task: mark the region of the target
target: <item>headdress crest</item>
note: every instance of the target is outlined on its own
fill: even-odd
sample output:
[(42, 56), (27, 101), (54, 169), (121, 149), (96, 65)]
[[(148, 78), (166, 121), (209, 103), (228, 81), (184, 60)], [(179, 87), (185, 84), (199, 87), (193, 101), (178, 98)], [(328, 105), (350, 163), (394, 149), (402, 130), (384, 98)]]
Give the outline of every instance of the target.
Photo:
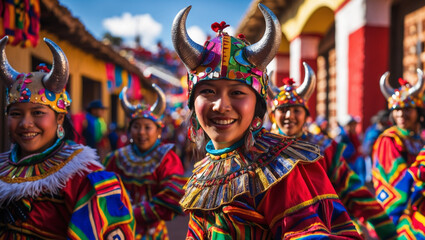
[(388, 109), (396, 109), (410, 107), (423, 107), (423, 102), (422, 98), (423, 92), (425, 88), (425, 82), (423, 78), (423, 73), (421, 69), (417, 69), (418, 80), (414, 86), (411, 86), (406, 80), (399, 78), (400, 88), (394, 89), (390, 86), (389, 81), (389, 72), (384, 73), (381, 77), (380, 82), (380, 88), (382, 93), (388, 102)]

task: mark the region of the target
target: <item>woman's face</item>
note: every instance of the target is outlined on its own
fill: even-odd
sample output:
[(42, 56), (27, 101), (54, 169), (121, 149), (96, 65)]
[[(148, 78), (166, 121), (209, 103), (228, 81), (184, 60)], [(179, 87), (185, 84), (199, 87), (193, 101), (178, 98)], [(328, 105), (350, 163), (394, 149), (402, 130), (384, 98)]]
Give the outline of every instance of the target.
[(12, 141), (20, 146), (20, 152), (17, 154), (21, 157), (23, 157), (36, 153), (42, 152), (54, 144), (57, 138), (57, 134), (56, 133), (58, 124), (63, 124), (65, 114), (57, 114), (49, 107), (45, 105), (32, 103), (15, 103), (10, 106), (8, 112), (8, 127)]
[(210, 81), (203, 81), (196, 86), (194, 94), (194, 106), (196, 115), (202, 128), (212, 141), (216, 149), (220, 149), (228, 147), (232, 145), (242, 138), (252, 122), (254, 115), (256, 103), (256, 95), (253, 89), (246, 84), (237, 81), (221, 80), (212, 80)]
[(403, 108), (401, 109), (396, 109), (392, 111), (392, 115), (396, 125), (401, 128), (407, 130), (416, 131), (418, 127), (418, 112), (416, 108)]
[(141, 152), (144, 152), (148, 150), (154, 145), (156, 141), (159, 137), (161, 133), (161, 128), (158, 127), (152, 120), (144, 118), (141, 118), (134, 120), (132, 124), (131, 123), (130, 133), (132, 140), (133, 138), (133, 143), (139, 148)]
[(289, 107), (279, 108), (275, 110), (275, 119), (280, 130), (288, 136), (296, 136), (300, 134), (302, 132), (304, 124), (305, 124), (307, 116), (306, 111), (303, 106), (293, 106)]

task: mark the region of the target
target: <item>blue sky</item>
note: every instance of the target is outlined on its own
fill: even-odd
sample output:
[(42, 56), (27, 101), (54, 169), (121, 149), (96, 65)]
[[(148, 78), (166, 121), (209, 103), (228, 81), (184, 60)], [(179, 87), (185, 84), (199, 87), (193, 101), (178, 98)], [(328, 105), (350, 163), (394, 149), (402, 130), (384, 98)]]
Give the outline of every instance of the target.
[(155, 51), (155, 45), (157, 41), (161, 41), (167, 48), (172, 48), (170, 30), (175, 15), (182, 9), (189, 5), (192, 5), (186, 24), (190, 36), (197, 42), (202, 44), (207, 35), (213, 35), (214, 33), (210, 27), (213, 22), (218, 22), (225, 21), (232, 26), (226, 29), (231, 34), (236, 34), (234, 31), (240, 23), (252, 0), (195, 0), (191, 1), (173, 0), (71, 0), (59, 0), (61, 4), (69, 9), (75, 18), (76, 16), (97, 39), (101, 39), (104, 33), (108, 31), (114, 35), (122, 37), (128, 44), (132, 43), (136, 32), (140, 33), (142, 37), (142, 45), (150, 50)]

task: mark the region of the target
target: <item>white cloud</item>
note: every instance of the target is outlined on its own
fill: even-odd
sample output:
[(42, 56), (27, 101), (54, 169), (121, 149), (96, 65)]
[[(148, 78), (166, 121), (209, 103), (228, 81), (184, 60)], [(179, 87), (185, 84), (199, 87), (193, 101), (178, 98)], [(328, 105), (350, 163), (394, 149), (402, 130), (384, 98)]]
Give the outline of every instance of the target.
[(134, 42), (134, 37), (138, 34), (140, 34), (142, 42), (142, 46), (146, 48), (155, 48), (156, 43), (157, 39), (160, 35), (162, 30), (162, 25), (158, 22), (153, 19), (150, 14), (134, 15), (127, 13), (123, 13), (123, 15), (119, 17), (114, 17), (108, 18), (103, 20), (103, 27), (109, 32), (113, 35), (121, 37), (129, 42)]
[(198, 26), (192, 26), (187, 29), (188, 34), (192, 40), (201, 45), (203, 45), (205, 42), (207, 38), (207, 36), (203, 30)]
[(235, 29), (231, 26), (230, 26), (226, 28), (225, 27), (224, 32), (226, 32), (231, 36), (236, 36), (234, 35), (235, 33)]

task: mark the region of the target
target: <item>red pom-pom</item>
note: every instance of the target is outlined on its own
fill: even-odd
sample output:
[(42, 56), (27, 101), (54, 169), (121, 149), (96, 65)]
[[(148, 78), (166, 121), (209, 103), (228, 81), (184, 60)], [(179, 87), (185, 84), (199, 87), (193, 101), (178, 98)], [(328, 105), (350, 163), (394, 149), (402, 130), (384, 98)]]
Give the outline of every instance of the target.
[(284, 85), (293, 85), (295, 83), (293, 79), (288, 77), (287, 77), (282, 80), (282, 81)]
[(42, 71), (48, 73), (50, 72), (50, 68), (49, 70), (48, 67), (46, 65), (42, 64), (41, 64), (37, 66), (36, 69), (38, 71)]
[(238, 40), (239, 39), (243, 39), (244, 40), (246, 38), (244, 34), (241, 33), (237, 35)]
[(408, 81), (405, 80), (401, 78), (399, 78), (398, 81), (401, 86), (404, 86), (408, 84)]
[(223, 21), (221, 23), (215, 22), (211, 25), (211, 27), (214, 32), (223, 31), (226, 27), (231, 26), (225, 23), (227, 22)]

